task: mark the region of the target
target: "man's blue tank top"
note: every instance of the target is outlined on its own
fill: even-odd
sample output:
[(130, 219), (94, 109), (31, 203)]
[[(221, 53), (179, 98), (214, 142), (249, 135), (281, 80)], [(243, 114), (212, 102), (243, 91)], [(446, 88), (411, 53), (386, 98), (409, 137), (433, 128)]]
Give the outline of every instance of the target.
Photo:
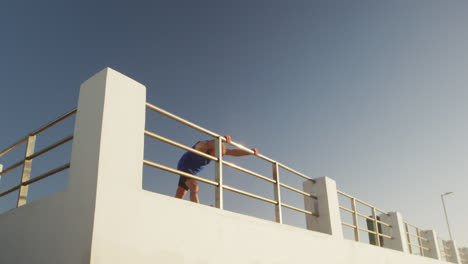
[[(211, 160), (196, 154), (189, 151), (187, 151), (180, 159), (177, 166), (177, 169), (183, 171), (188, 172), (194, 175), (197, 175), (205, 166), (211, 162)], [(192, 148), (195, 148), (196, 144), (197, 144), (201, 141), (197, 141)]]

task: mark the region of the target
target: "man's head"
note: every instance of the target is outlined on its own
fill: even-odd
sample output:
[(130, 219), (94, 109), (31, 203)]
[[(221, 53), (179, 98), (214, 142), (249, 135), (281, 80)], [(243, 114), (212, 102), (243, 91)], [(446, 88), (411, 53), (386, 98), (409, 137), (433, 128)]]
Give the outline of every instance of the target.
[[(211, 154), (209, 155), (215, 156), (215, 140), (212, 140), (208, 142), (208, 154)], [(226, 147), (224, 143), (222, 145), (222, 155), (224, 156), (226, 153)]]

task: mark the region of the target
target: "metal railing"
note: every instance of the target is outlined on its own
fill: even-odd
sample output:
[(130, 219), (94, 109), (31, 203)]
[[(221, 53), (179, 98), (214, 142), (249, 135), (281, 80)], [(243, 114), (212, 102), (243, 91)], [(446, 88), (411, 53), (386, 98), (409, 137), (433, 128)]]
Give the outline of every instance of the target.
[(20, 184), (12, 187), (0, 193), (0, 198), (13, 192), (19, 190), (18, 201), (17, 199), (16, 207), (26, 204), (29, 186), (31, 184), (67, 169), (70, 167), (70, 163), (61, 166), (44, 173), (30, 180), (33, 159), (38, 157), (74, 139), (73, 136), (69, 136), (60, 140), (55, 143), (36, 152), (35, 153), (36, 138), (39, 134), (70, 117), (76, 113), (78, 109), (74, 109), (31, 133), (27, 136), (0, 152), (0, 157), (1, 157), (25, 143), (26, 143), (26, 152), (23, 159), (6, 168), (6, 169), (0, 172), (0, 176), (4, 175), (13, 170), (23, 165), (23, 167)]
[(451, 251), (451, 247), (447, 245), (447, 241), (441, 239), (439, 240), (443, 243), (441, 245), (439, 244), (441, 252), (444, 256), (446, 261), (449, 262), (452, 257), (453, 257), (449, 252)]
[(439, 237), (437, 237), (437, 241), (439, 248), (441, 259), (442, 260), (448, 261), (448, 260), (445, 248), (444, 241)]
[[(285, 188), (302, 195), (317, 200), (316, 196), (310, 193), (305, 192), (280, 182), (279, 173), (279, 167), (314, 183), (315, 180), (280, 163), (261, 154), (258, 154), (257, 157), (272, 164), (272, 179), (265, 176), (242, 167), (230, 162), (224, 161), (221, 154), (222, 150), (221, 147), (224, 142), (227, 142), (226, 138), (179, 117), (151, 104), (146, 103), (147, 108), (163, 115), (210, 136), (214, 138), (216, 151), (214, 156), (202, 152), (152, 132), (145, 130), (144, 134), (147, 136), (201, 156), (216, 162), (215, 166), (216, 172), (215, 177), (215, 181), (210, 180), (197, 176), (147, 160), (143, 160), (143, 164), (169, 172), (177, 175), (181, 175), (216, 187), (215, 196), (215, 202), (217, 208), (223, 209), (223, 190), (228, 190), (246, 196), (260, 200), (275, 205), (275, 214), (277, 223), (282, 223), (282, 207), (286, 208), (309, 215), (319, 216), (316, 212), (301, 209), (285, 203), (281, 201), (281, 187)], [(230, 167), (273, 184), (274, 186), (274, 200), (254, 194), (223, 184), (223, 176), (222, 165)], [(228, 144), (254, 155), (252, 150), (232, 141)]]
[(468, 256), (466, 255), (465, 254), (463, 250), (461, 249), (463, 248), (458, 248), (458, 250), (461, 262), (464, 264), (468, 262)]
[[(412, 254), (416, 254), (413, 249), (414, 247), (418, 248), (421, 256), (425, 256), (425, 251), (430, 251), (430, 249), (426, 247), (423, 246), (423, 241), (428, 242), (428, 239), (425, 238), (421, 236), (421, 229), (418, 227), (410, 224), (406, 222), (404, 222), (406, 231), (407, 241), (408, 239), (409, 252)], [(418, 243), (419, 244), (413, 244), (411, 240), (411, 237), (415, 237), (417, 239)], [(415, 232), (416, 233), (411, 233), (410, 227), (414, 228)]]
[[(342, 225), (353, 228), (355, 241), (361, 241), (359, 231), (363, 231), (368, 233), (372, 244), (383, 247), (383, 244), (381, 240), (383, 238), (394, 239), (390, 236), (386, 235), (381, 232), (381, 225), (391, 228), (391, 225), (380, 220), (380, 219), (377, 215), (377, 211), (388, 216), (388, 213), (377, 208), (350, 195), (338, 190), (337, 189), (338, 194), (350, 199), (351, 205), (351, 209), (340, 205), (339, 208), (342, 210), (352, 214), (353, 220), (353, 224), (342, 221)], [(370, 208), (372, 211), (372, 216), (368, 216), (358, 212), (357, 207), (358, 203)], [(358, 217), (364, 218), (372, 223), (372, 230), (365, 228), (360, 227), (358, 223), (359, 219)]]

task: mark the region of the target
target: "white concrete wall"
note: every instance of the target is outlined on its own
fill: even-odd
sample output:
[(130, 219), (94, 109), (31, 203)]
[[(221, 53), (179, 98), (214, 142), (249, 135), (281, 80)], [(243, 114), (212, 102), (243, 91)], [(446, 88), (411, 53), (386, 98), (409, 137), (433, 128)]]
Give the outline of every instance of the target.
[[(352, 241), (335, 239), (329, 235), (263, 220), (181, 200), (146, 191), (139, 190), (127, 192), (115, 201), (113, 206), (101, 211), (102, 220), (96, 222), (93, 244), (92, 263), (140, 263), (255, 263), (329, 263), (386, 264), (393, 263), (397, 264), (442, 263), (428, 258), (408, 254)], [(123, 200), (136, 201), (134, 205), (119, 206)]]
[[(107, 90), (112, 99), (106, 100), (104, 115), (103, 133), (110, 136), (103, 139), (101, 147), (101, 161), (97, 187), (96, 208), (91, 259), (91, 264), (112, 263), (279, 263), (358, 263), (362, 264), (391, 263), (440, 263), (430, 259), (346, 240), (333, 238), (333, 236), (297, 228), (213, 208), (142, 190), (142, 174), (144, 115), (144, 92), (132, 88), (131, 81), (117, 75), (112, 77), (115, 81), (109, 82)], [(126, 142), (120, 142), (123, 137)], [(154, 173), (159, 173), (155, 168)]]
[(90, 263), (94, 264), (111, 263), (253, 263), (313, 263), (406, 264), (442, 263), (435, 260), (347, 240), (339, 239), (330, 235), (293, 227), (209, 207), (142, 190), (143, 135), (145, 112), (145, 88), (140, 84), (110, 69), (105, 69), (82, 85), (80, 94), (68, 189), (0, 215), (0, 263)]

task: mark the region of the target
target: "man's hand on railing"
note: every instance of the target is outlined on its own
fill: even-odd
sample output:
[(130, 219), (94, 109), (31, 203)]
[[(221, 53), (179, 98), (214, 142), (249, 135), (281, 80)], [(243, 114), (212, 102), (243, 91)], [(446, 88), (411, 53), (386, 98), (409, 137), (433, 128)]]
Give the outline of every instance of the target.
[(224, 137), (226, 138), (226, 141), (229, 145), (231, 143), (232, 139), (230, 135), (225, 135)]
[(259, 154), (258, 150), (255, 148), (250, 149), (253, 151), (255, 156), (258, 156)]

